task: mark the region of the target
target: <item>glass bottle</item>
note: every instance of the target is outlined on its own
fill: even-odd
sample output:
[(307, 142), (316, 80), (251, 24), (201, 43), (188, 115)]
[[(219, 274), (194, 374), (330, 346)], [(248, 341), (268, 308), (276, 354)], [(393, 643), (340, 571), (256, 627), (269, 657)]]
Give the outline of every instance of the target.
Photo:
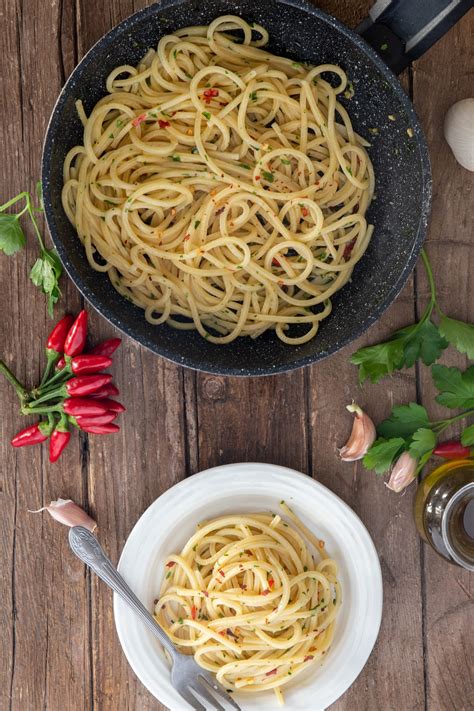
[(427, 542), (444, 558), (474, 572), (474, 461), (465, 459), (447, 462), (434, 470), (420, 483), (415, 497), (414, 512), (417, 529), (422, 538)]

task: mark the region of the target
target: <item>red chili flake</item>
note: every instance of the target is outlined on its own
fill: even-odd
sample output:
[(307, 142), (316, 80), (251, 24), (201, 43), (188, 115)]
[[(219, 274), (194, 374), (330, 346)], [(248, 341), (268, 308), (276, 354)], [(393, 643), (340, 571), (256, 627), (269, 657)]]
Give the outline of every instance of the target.
[(255, 179), (257, 181), (261, 179), (261, 176), (256, 176)]
[(186, 234), (183, 239), (185, 240), (183, 241), (188, 241), (190, 239), (190, 235), (188, 234)]
[(224, 631), (220, 631), (218, 634), (224, 637), (225, 637), (225, 633)]
[(280, 267), (281, 265), (279, 261), (277, 260), (279, 259), (273, 258), (272, 261), (272, 265), (275, 266)]
[(270, 592), (270, 590), (268, 589), (265, 590), (260, 594), (265, 596), (269, 594)]
[(219, 90), (214, 88), (209, 88), (204, 91), (203, 94), (206, 97), (215, 97), (219, 95)]
[(191, 616), (194, 621), (196, 619), (197, 609), (195, 605), (192, 605), (191, 612)]
[(158, 121), (160, 129), (164, 129), (165, 128), (170, 127), (171, 123), (165, 120), (159, 119)]
[(245, 584), (239, 584), (239, 586), (242, 590), (246, 590), (247, 589), (247, 585)]
[(135, 127), (136, 127), (146, 119), (147, 115), (145, 114), (141, 114), (141, 115), (137, 117), (132, 121), (132, 125)]
[(269, 578), (267, 582), (268, 582), (269, 588), (272, 588), (274, 585), (274, 580), (273, 578)]
[(271, 676), (276, 674), (278, 670), (279, 669), (275, 668), (265, 674), (267, 676)]
[(209, 597), (209, 593), (207, 591), (203, 591), (204, 596), (207, 598)]
[(223, 577), (225, 577), (225, 574), (223, 570), (222, 569), (218, 569), (219, 574)]
[(308, 655), (304, 657), (304, 662), (306, 662), (314, 659), (314, 656), (312, 655)]
[(175, 566), (176, 563), (174, 561), (170, 561), (170, 562), (166, 564), (166, 566), (167, 568), (171, 568)]
[(346, 245), (343, 254), (343, 259), (348, 260), (350, 257), (356, 241), (355, 239), (352, 240)]
[(175, 111), (171, 113), (171, 117), (174, 117), (176, 115), (177, 111)]
[(307, 217), (309, 214), (309, 210), (305, 207), (304, 206), (301, 210), (303, 217)]

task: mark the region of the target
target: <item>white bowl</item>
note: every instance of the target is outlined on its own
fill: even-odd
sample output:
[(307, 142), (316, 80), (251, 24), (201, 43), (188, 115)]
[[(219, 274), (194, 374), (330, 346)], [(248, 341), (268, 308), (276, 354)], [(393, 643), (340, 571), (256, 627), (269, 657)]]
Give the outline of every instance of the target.
[[(365, 665), (377, 638), (382, 615), (382, 577), (377, 553), (367, 530), (353, 511), (327, 488), (305, 475), (283, 467), (265, 464), (234, 464), (210, 469), (180, 482), (162, 495), (146, 510), (133, 529), (126, 543), (120, 559), (119, 570), (130, 586), (150, 611), (158, 594), (166, 555), (180, 550), (201, 520), (227, 513), (254, 512), (265, 510), (278, 511), (280, 500), (284, 499), (311, 530), (326, 542), (326, 551), (338, 562), (342, 593), (342, 606), (337, 620), (333, 643), (321, 666), (313, 665), (303, 674), (283, 688), (286, 711), (320, 711), (335, 702), (354, 681)], [(116, 627), (123, 650), (136, 675), (151, 693), (172, 711), (189, 711), (189, 707), (170, 684), (169, 666), (159, 643), (124, 602), (114, 595), (114, 610)], [(235, 693), (234, 697), (244, 711), (267, 711), (278, 708), (272, 691), (253, 695)]]

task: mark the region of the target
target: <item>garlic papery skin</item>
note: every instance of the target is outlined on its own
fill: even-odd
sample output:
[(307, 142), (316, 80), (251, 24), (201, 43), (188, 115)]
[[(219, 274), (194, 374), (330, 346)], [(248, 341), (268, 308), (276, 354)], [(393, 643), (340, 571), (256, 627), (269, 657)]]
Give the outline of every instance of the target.
[(356, 404), (352, 403), (351, 405), (347, 406), (347, 410), (355, 415), (351, 434), (347, 442), (339, 451), (340, 458), (344, 461), (356, 461), (363, 458), (376, 438), (376, 428), (371, 418)]
[(69, 527), (78, 526), (82, 526), (93, 532), (97, 527), (96, 522), (81, 508), (70, 499), (66, 500), (60, 499), (53, 501), (47, 506), (41, 508), (35, 511), (29, 511), (32, 513), (38, 513), (47, 510), (50, 515), (59, 522)]
[(444, 127), (444, 133), (446, 140), (459, 164), (470, 171), (474, 171), (474, 98), (468, 98), (455, 103), (448, 111), (445, 118)]
[(403, 452), (394, 465), (391, 472), (389, 481), (386, 484), (387, 488), (397, 493), (399, 493), (407, 487), (416, 477), (418, 465), (418, 460), (413, 457), (407, 452)]

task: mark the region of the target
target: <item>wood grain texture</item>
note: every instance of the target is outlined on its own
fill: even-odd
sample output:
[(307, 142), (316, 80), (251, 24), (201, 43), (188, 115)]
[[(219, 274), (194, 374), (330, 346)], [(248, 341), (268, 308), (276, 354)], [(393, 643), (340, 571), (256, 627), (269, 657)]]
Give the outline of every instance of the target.
[[(467, 627), (472, 601), (472, 582), (467, 574), (443, 564), (415, 535), (411, 512), (413, 491), (400, 498), (388, 493), (379, 480), (354, 465), (339, 465), (333, 449), (343, 441), (351, 423), (343, 408), (354, 397), (378, 418), (385, 416), (393, 403), (419, 398), (428, 404), (434, 396), (425, 370), (403, 372), (380, 386), (357, 387), (356, 370), (347, 360), (354, 347), (379, 341), (398, 326), (411, 322), (425, 301), (428, 287), (419, 273), (387, 313), (356, 345), (313, 367), (286, 375), (248, 380), (219, 378), (184, 370), (152, 355), (127, 339), (114, 359), (113, 371), (127, 409), (120, 435), (108, 438), (76, 436), (58, 466), (48, 464), (46, 449), (12, 450), (7, 441), (21, 425), (15, 396), (5, 382), (0, 380), (0, 454), (2, 465), (0, 480), (0, 708), (22, 711), (165, 711), (135, 678), (121, 651), (113, 624), (111, 594), (69, 553), (65, 531), (45, 515), (34, 516), (26, 511), (60, 496), (69, 497), (88, 508), (98, 521), (100, 540), (113, 560), (117, 560), (127, 535), (142, 512), (160, 493), (187, 475), (216, 464), (242, 460), (271, 461), (310, 473), (335, 491), (357, 511), (370, 530), (381, 558), (385, 587), (385, 612), (380, 638), (366, 668), (354, 685), (333, 708), (338, 711), (425, 711), (462, 711), (469, 707), (470, 682), (466, 672), (472, 647)], [(100, 36), (132, 12), (148, 4), (147, 0), (10, 0), (0, 6), (2, 65), (0, 113), (4, 157), (0, 167), (1, 202), (25, 188), (32, 190), (39, 173), (41, 147), (47, 121), (60, 88), (80, 58)], [(440, 300), (448, 313), (472, 320), (472, 258), (467, 208), (471, 201), (472, 176), (456, 164), (441, 134), (442, 117), (451, 103), (468, 95), (473, 69), (469, 45), (474, 29), (473, 13), (414, 66), (412, 87), (416, 107), (427, 133), (433, 161), (434, 203), (429, 249), (440, 288)], [(13, 258), (0, 257), (0, 316), (1, 356), (27, 384), (37, 382), (44, 339), (51, 326), (42, 297), (27, 278), (38, 249), (28, 228), (28, 248)], [(354, 27), (365, 16), (372, 0), (322, 0), (316, 4)], [(82, 303), (76, 289), (64, 278), (61, 310), (77, 311)], [(91, 311), (91, 342), (113, 334), (113, 329)], [(463, 366), (463, 359), (449, 351), (450, 362)], [(457, 290), (451, 290), (455, 273)]]
[[(443, 117), (454, 102), (473, 95), (474, 59), (471, 40), (474, 35), (474, 11), (470, 11), (436, 46), (417, 62), (414, 71), (414, 87), (415, 107), (424, 127), (432, 159), (433, 181), (433, 207), (427, 248), (436, 278), (440, 307), (449, 315), (472, 323), (474, 319), (474, 259), (472, 221), (474, 211), (473, 190), (473, 175), (456, 162), (443, 136)], [(423, 595), (427, 707), (432, 711), (450, 708), (465, 711), (474, 707), (474, 644), (472, 631), (474, 616), (473, 575), (456, 567), (450, 568), (427, 546), (422, 546), (424, 585)], [(446, 410), (434, 402), (436, 392), (428, 369), (421, 366), (419, 370), (419, 388), (421, 401), (435, 419), (445, 416)], [(468, 366), (468, 359), (450, 347), (440, 361), (464, 369)], [(424, 308), (429, 290), (423, 269), (418, 268), (418, 311)], [(454, 428), (449, 434), (457, 434)]]

